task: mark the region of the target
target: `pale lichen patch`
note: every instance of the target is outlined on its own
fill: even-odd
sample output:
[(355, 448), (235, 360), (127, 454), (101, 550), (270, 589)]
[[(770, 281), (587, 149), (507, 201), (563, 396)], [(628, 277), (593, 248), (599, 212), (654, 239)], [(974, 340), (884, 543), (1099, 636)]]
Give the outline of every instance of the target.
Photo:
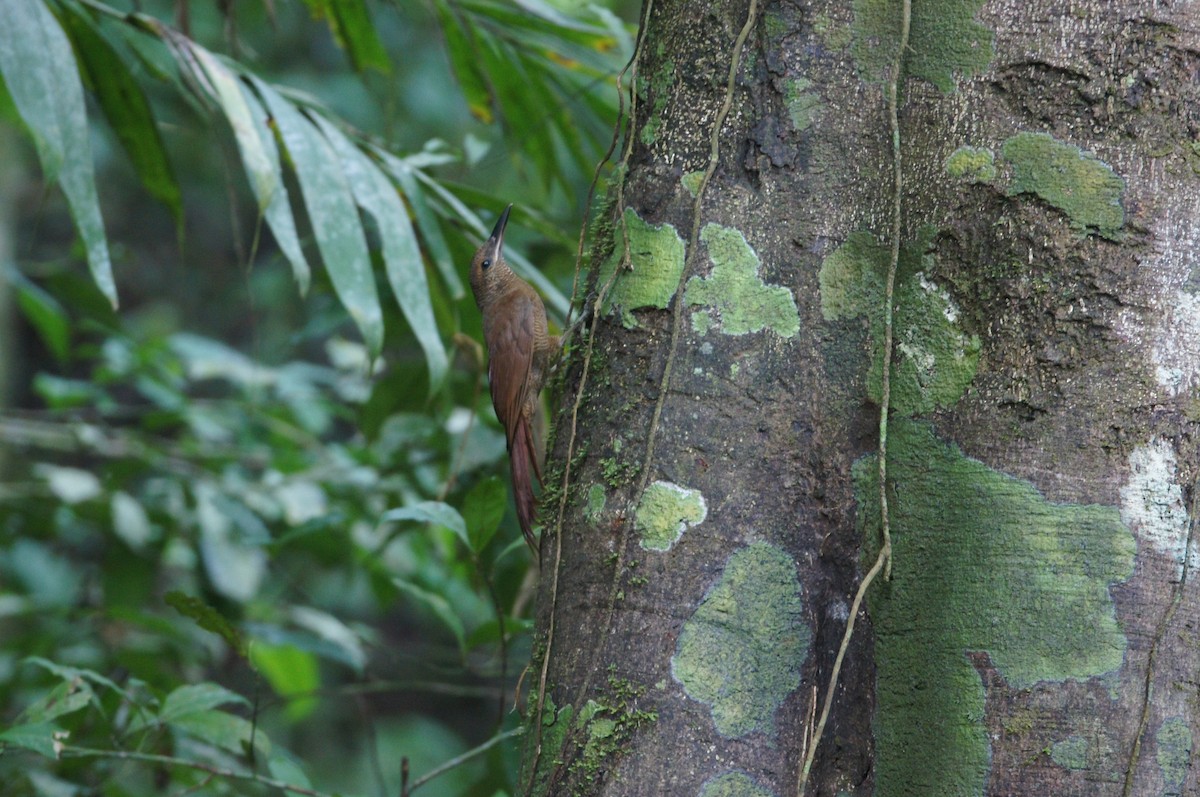
[(1200, 382), (1200, 359), (1197, 355), (1200, 350), (1200, 295), (1177, 289), (1168, 298), (1167, 311), (1160, 319), (1151, 348), (1151, 358), (1155, 365), (1156, 380), (1170, 395), (1177, 396), (1195, 389)]
[[(792, 338), (799, 330), (799, 317), (793, 293), (786, 286), (765, 284), (761, 276), (761, 261), (740, 230), (710, 223), (704, 226), (700, 236), (707, 248), (713, 267), (708, 277), (692, 277), (687, 283), (685, 298), (687, 305), (703, 307), (693, 314), (692, 327), (702, 334), (718, 323), (720, 331), (729, 335), (741, 335), (768, 329), (785, 338)], [(707, 319), (698, 318), (701, 314), (708, 315)]]
[[(1156, 438), (1132, 451), (1128, 457), (1129, 477), (1121, 491), (1121, 520), (1154, 549), (1176, 561), (1181, 575), (1188, 542), (1188, 516), (1181, 487), (1177, 482), (1177, 462), (1175, 449), (1167, 441)], [(1193, 550), (1189, 559), (1193, 567), (1197, 564), (1197, 553)]]
[(615, 233), (617, 241), (613, 252), (600, 267), (598, 275), (598, 286), (606, 286), (613, 277), (614, 272), (624, 261), (625, 251), (624, 242), (627, 235), (629, 266), (616, 275), (604, 303), (603, 312), (607, 314), (619, 309), (623, 325), (630, 329), (638, 327), (632, 311), (645, 308), (665, 309), (676, 292), (684, 265), (685, 243), (671, 224), (652, 225), (641, 219), (633, 209), (626, 209), (623, 219), (624, 229), (618, 223)]
[(635, 514), (636, 528), (640, 535), (640, 546), (645, 550), (667, 551), (677, 542), (686, 530), (703, 522), (707, 516), (707, 505), (701, 492), (664, 481), (656, 481), (646, 488)]
[(812, 633), (805, 620), (801, 588), (793, 559), (784, 551), (766, 542), (756, 542), (736, 552), (729, 559), (722, 574), (683, 626), (671, 664), (673, 677), (693, 700), (709, 705), (716, 732), (727, 738), (738, 738), (757, 732), (773, 736), (775, 732), (774, 714), (784, 699), (799, 685), (801, 669), (809, 652)]
[(703, 784), (700, 793), (700, 797), (775, 797), (774, 793), (768, 789), (761, 786), (746, 773), (737, 771), (723, 773), (710, 779)]
[(1087, 740), (1083, 736), (1073, 735), (1052, 744), (1050, 751), (1050, 757), (1053, 762), (1067, 769), (1076, 770), (1084, 770), (1088, 768), (1088, 756), (1089, 748)]
[(1179, 717), (1173, 717), (1166, 720), (1158, 729), (1155, 736), (1156, 752), (1156, 760), (1163, 780), (1168, 790), (1165, 794), (1177, 793), (1182, 786), (1187, 775), (1191, 760), (1194, 742), (1193, 736), (1187, 722)]
[(1001, 149), (1002, 155), (1012, 164), (1013, 176), (1008, 191), (1009, 195), (1026, 194), (1034, 195), (1066, 215), (1072, 228), (1084, 234), (1093, 233), (1111, 240), (1119, 240), (1124, 222), (1124, 210), (1120, 202), (1126, 183), (1112, 168), (1094, 155), (1044, 133), (1022, 132), (1006, 140)]
[(953, 178), (973, 183), (987, 183), (992, 181), (997, 175), (994, 159), (994, 153), (989, 149), (970, 146), (962, 146), (955, 150), (947, 159), (945, 163), (946, 172)]

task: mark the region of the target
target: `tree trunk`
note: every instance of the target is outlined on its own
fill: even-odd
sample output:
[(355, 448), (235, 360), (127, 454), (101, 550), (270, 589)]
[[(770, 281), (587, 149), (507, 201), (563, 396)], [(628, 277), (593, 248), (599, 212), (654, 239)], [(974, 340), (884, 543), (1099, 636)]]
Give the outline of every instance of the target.
[[(1200, 402), (1200, 3), (913, 0), (906, 48), (901, 0), (766, 3), (654, 0), (643, 26), (625, 182), (602, 215), (590, 281), (595, 333), (572, 349), (547, 480), (537, 630), (522, 788), (534, 794), (796, 795), (806, 754), (816, 745), (808, 795), (1148, 795), (1196, 793), (1200, 774), (1189, 765), (1200, 727), (1195, 530)], [(880, 547), (879, 422), (888, 323), (894, 340), (888, 383), (887, 502), (894, 556), (891, 577), (872, 584), (848, 644), (828, 723), (813, 739), (856, 591)], [(888, 106), (898, 58), (903, 62), (895, 122)], [(888, 272), (894, 266), (894, 310), (888, 315)]]

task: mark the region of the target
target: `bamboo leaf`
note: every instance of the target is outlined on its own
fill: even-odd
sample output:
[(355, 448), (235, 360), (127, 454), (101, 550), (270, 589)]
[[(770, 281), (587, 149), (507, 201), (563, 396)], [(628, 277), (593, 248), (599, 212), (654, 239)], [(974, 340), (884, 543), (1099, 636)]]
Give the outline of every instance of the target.
[(430, 395), (441, 384), (448, 366), (447, 357), (436, 325), (422, 256), (406, 210), (395, 188), (375, 163), (330, 123), (318, 118), (318, 125), (337, 153), (358, 205), (374, 218), (379, 231), (386, 274), (393, 292), (420, 345), (424, 350), (430, 373), (429, 383)]
[(8, 269), (5, 277), (15, 286), (17, 303), (27, 320), (38, 333), (43, 343), (58, 360), (65, 361), (69, 353), (71, 328), (66, 311), (55, 298), (27, 279), (14, 269)]
[(384, 74), (391, 74), (391, 64), (386, 51), (376, 32), (376, 27), (363, 0), (332, 0), (331, 8), (339, 37), (350, 57), (356, 71), (361, 72), (370, 67)]
[(253, 123), (271, 167), (280, 177), (277, 187), (264, 211), (265, 218), (281, 250), (291, 266), (301, 294), (307, 294), (311, 281), (311, 269), (304, 254), (299, 238), (287, 188), (282, 178), (282, 168), (274, 131), (270, 123), (270, 116), (254, 93), (243, 88), (243, 92)]
[(267, 153), (262, 139), (257, 132), (251, 111), (237, 77), (226, 67), (204, 48), (189, 42), (188, 49), (208, 80), (207, 86), (212, 90), (233, 131), (260, 212), (265, 212), (282, 181), (278, 168), (272, 168), (273, 164)]
[(468, 26), (469, 22), (455, 12), (445, 0), (441, 0), (435, 4), (451, 65), (465, 97), (470, 113), (483, 123), (490, 124), (493, 120), (493, 98), (484, 74), (480, 69), (479, 38), (482, 34)]
[(253, 78), (253, 84), (274, 118), (282, 140), (292, 160), (318, 246), (338, 297), (360, 330), (373, 357), (381, 352), (383, 339), (383, 321), (365, 236), (350, 187), (331, 147), (311, 122), (292, 105), (264, 82)]
[(64, 5), (64, 20), (101, 108), (147, 190), (168, 208), (177, 224), (182, 224), (182, 206), (181, 193), (165, 149), (161, 135), (144, 93), (127, 66), (126, 60), (91, 19), (78, 12), (71, 5)]
[(112, 267), (96, 190), (82, 84), (70, 43), (58, 22), (42, 2), (0, 2), (0, 70), (15, 105), (33, 137), (40, 161), (48, 179), (58, 179), (85, 247), (90, 271), (97, 286), (115, 308), (118, 302)]
[(415, 176), (420, 173), (404, 160), (382, 151), (377, 151), (388, 171), (399, 183), (411, 207), (416, 225), (437, 268), (453, 299), (459, 301), (465, 294), (464, 287), (436, 217), (427, 203), (424, 193)]

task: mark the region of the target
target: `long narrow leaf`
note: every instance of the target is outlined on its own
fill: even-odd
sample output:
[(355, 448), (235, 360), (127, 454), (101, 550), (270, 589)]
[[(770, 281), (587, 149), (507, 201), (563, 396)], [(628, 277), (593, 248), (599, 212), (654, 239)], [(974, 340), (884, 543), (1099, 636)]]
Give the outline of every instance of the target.
[(64, 23), (71, 36), (101, 108), (149, 193), (168, 207), (177, 224), (182, 224), (182, 207), (181, 192), (166, 152), (161, 135), (144, 92), (127, 67), (126, 60), (91, 19), (68, 5), (64, 5)]
[(306, 294), (311, 283), (311, 271), (299, 239), (286, 185), (282, 177), (282, 168), (274, 132), (269, 123), (269, 114), (255, 95), (243, 86), (243, 94), (250, 111), (255, 130), (259, 137), (272, 169), (280, 175), (277, 187), (264, 211), (265, 218), (281, 250), (291, 266), (301, 294)]
[(484, 75), (479, 68), (478, 39), (466, 21), (444, 0), (439, 0), (435, 5), (451, 65), (465, 97), (470, 113), (486, 125), (493, 121), (493, 97)]
[(389, 173), (399, 182), (404, 193), (410, 204), (417, 227), (442, 278), (453, 299), (461, 299), (465, 294), (464, 288), (437, 219), (427, 203), (424, 193), (415, 176), (418, 172), (402, 159), (381, 151), (377, 150)]
[(197, 45), (189, 43), (189, 51), (205, 74), (218, 102), (228, 121), (236, 139), (252, 190), (260, 211), (265, 211), (282, 182), (278, 168), (272, 168), (272, 163), (265, 150), (263, 140), (256, 131), (250, 108), (240, 87), (240, 80), (207, 50)]
[(294, 166), (316, 241), (338, 297), (359, 328), (373, 357), (381, 352), (383, 339), (383, 320), (365, 236), (350, 187), (331, 147), (311, 122), (292, 105), (264, 82), (255, 78), (252, 83), (272, 115)]
[(340, 39), (350, 57), (356, 71), (361, 72), (371, 67), (384, 74), (391, 73), (391, 64), (386, 51), (377, 34), (376, 29), (364, 0), (332, 0), (333, 21), (335, 22)]
[(41, 0), (26, 3), (0, 2), (0, 70), (17, 109), (33, 136), (40, 161), (48, 179), (58, 179), (86, 249), (89, 268), (98, 287), (114, 307), (118, 304), (115, 282), (96, 190), (82, 84), (71, 46), (60, 25)]
[(318, 118), (318, 125), (339, 156), (359, 207), (373, 216), (379, 231), (385, 268), (389, 282), (400, 306), (426, 356), (430, 374), (430, 394), (440, 385), (447, 370), (447, 357), (436, 326), (422, 256), (406, 210), (394, 186), (373, 162), (331, 124)]

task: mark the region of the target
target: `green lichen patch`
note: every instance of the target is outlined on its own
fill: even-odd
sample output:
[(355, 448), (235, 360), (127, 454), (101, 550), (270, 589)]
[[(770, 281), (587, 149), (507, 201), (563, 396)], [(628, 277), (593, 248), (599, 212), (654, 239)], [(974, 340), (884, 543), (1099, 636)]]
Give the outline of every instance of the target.
[(1062, 767), (1073, 770), (1084, 770), (1088, 768), (1088, 756), (1089, 748), (1087, 740), (1083, 736), (1073, 735), (1063, 740), (1056, 742), (1051, 746), (1050, 755), (1052, 761)]
[(1025, 132), (1007, 139), (1001, 149), (1002, 154), (1013, 166), (1013, 179), (1008, 191), (1010, 195), (1033, 194), (1065, 214), (1074, 230), (1084, 233), (1093, 233), (1112, 240), (1118, 240), (1125, 220), (1121, 199), (1125, 186), (1124, 180), (1106, 163), (1070, 144), (1058, 140), (1047, 134)]
[[(533, 797), (540, 797), (546, 793), (547, 783), (550, 774), (561, 760), (563, 747), (572, 724), (573, 708), (570, 704), (557, 709), (552, 698), (547, 693), (542, 713), (542, 725), (540, 739), (541, 754), (536, 754), (537, 745), (533, 742), (538, 740), (536, 729), (533, 725), (535, 713), (530, 711), (526, 721), (528, 727), (522, 752), (521, 782), (530, 782), (529, 794)], [(537, 770), (532, 778), (528, 778), (528, 771), (536, 759)]]
[(836, 51), (845, 49), (852, 42), (852, 32), (850, 26), (833, 20), (828, 14), (821, 12), (815, 16), (813, 25), (814, 31), (822, 40), (828, 49)]
[(644, 550), (667, 551), (679, 540), (685, 530), (704, 521), (707, 515), (707, 506), (701, 491), (685, 488), (667, 481), (657, 481), (648, 486), (642, 497), (635, 514), (635, 526), (640, 535), (640, 545)]
[(585, 511), (585, 518), (589, 523), (594, 524), (598, 522), (603, 512), (606, 502), (606, 496), (604, 487), (600, 484), (592, 484), (589, 488), (587, 495), (587, 501)]
[(675, 62), (670, 59), (664, 59), (648, 82), (642, 79), (638, 80), (638, 95), (642, 100), (646, 100), (649, 92), (653, 97), (653, 102), (645, 124), (640, 131), (639, 138), (644, 145), (651, 146), (655, 142), (675, 79)]
[(804, 78), (794, 78), (786, 81), (785, 100), (791, 122), (796, 131), (805, 130), (813, 124), (822, 106), (820, 97), (817, 93), (808, 91), (813, 87), (812, 81)]
[[(623, 325), (630, 329), (638, 327), (632, 311), (647, 308), (665, 309), (676, 292), (684, 265), (685, 243), (671, 224), (653, 226), (642, 220), (633, 209), (626, 208), (624, 222), (628, 237), (631, 268), (618, 273), (604, 303), (603, 312), (607, 314), (619, 308)], [(598, 275), (598, 287), (606, 286), (622, 260), (624, 251), (621, 225), (615, 228), (616, 244), (613, 252), (601, 266)]]
[[(909, 45), (903, 61), (904, 73), (926, 80), (945, 93), (953, 92), (955, 76), (969, 77), (984, 71), (994, 56), (994, 32), (974, 19), (984, 0), (928, 0), (912, 4)], [(890, 0), (854, 0), (853, 43), (852, 52), (861, 73), (868, 79), (882, 81), (889, 79), (894, 70), (901, 25), (901, 3)]]
[(810, 650), (811, 631), (805, 620), (801, 590), (793, 560), (784, 551), (768, 543), (756, 542), (731, 555), (721, 576), (683, 626), (672, 661), (672, 674), (691, 698), (710, 706), (715, 729), (723, 736), (734, 739), (756, 732), (775, 735), (774, 713), (782, 702), (799, 684), (801, 668)]
[[(929, 412), (938, 407), (949, 407), (959, 400), (975, 376), (980, 350), (980, 340), (960, 329), (958, 309), (948, 293), (926, 277), (926, 271), (933, 263), (926, 253), (933, 231), (926, 229), (915, 243), (902, 247), (894, 293), (893, 333), (894, 345), (890, 404), (896, 413), (907, 415)], [(865, 316), (870, 320), (872, 360), (868, 376), (868, 396), (877, 403), (881, 394), (884, 329), (885, 275), (890, 255), (888, 247), (866, 232), (856, 232), (824, 260), (819, 276), (822, 314), (830, 322)]]
[(688, 280), (685, 295), (686, 304), (704, 306), (697, 313), (713, 313), (709, 320), (702, 323), (701, 328), (708, 329), (718, 318), (721, 331), (730, 335), (740, 335), (768, 329), (785, 338), (792, 338), (799, 331), (799, 319), (795, 300), (790, 290), (783, 286), (765, 284), (760, 275), (761, 261), (739, 230), (710, 223), (704, 226), (700, 236), (707, 248), (713, 267), (709, 277), (693, 277)]
[[(607, 689), (602, 692), (599, 700), (588, 700), (581, 708), (576, 718), (570, 704), (556, 710), (553, 700), (547, 695), (543, 713), (543, 723), (537, 772), (532, 780), (529, 794), (535, 797), (546, 794), (551, 773), (565, 763), (569, 777), (581, 782), (592, 783), (623, 753), (628, 742), (637, 731), (657, 721), (657, 713), (637, 706), (646, 689), (614, 676), (610, 668)], [(527, 771), (534, 757), (535, 739), (530, 728), (523, 756), (521, 781), (527, 780)]]
[(945, 163), (945, 168), (949, 176), (953, 178), (973, 183), (987, 183), (995, 179), (997, 173), (994, 161), (994, 154), (990, 149), (967, 146), (962, 146), (955, 150), (947, 159)]
[(1155, 733), (1156, 749), (1156, 759), (1165, 785), (1170, 793), (1178, 793), (1186, 777), (1193, 748), (1193, 736), (1186, 721), (1178, 716), (1165, 720)]
[(760, 785), (744, 772), (734, 771), (721, 774), (710, 779), (703, 784), (698, 797), (775, 797), (774, 793)]
[(681, 183), (687, 192), (694, 198), (696, 197), (703, 179), (705, 173), (702, 169), (684, 174), (681, 179)]
[[(1030, 484), (993, 470), (936, 437), (927, 425), (897, 418), (889, 431), (889, 476), (894, 485), (891, 512), (894, 564), (892, 581), (870, 598), (876, 633), (878, 751), (877, 794), (881, 796), (937, 794), (983, 795), (989, 760), (989, 736), (984, 722), (985, 692), (967, 653), (984, 652), (1013, 689), (1027, 689), (1038, 683), (1098, 677), (1120, 668), (1128, 642), (1116, 620), (1110, 586), (1131, 576), (1136, 542), (1113, 506), (1051, 504)], [(863, 531), (871, 542), (878, 537), (877, 461), (871, 456), (854, 465), (855, 489)]]

